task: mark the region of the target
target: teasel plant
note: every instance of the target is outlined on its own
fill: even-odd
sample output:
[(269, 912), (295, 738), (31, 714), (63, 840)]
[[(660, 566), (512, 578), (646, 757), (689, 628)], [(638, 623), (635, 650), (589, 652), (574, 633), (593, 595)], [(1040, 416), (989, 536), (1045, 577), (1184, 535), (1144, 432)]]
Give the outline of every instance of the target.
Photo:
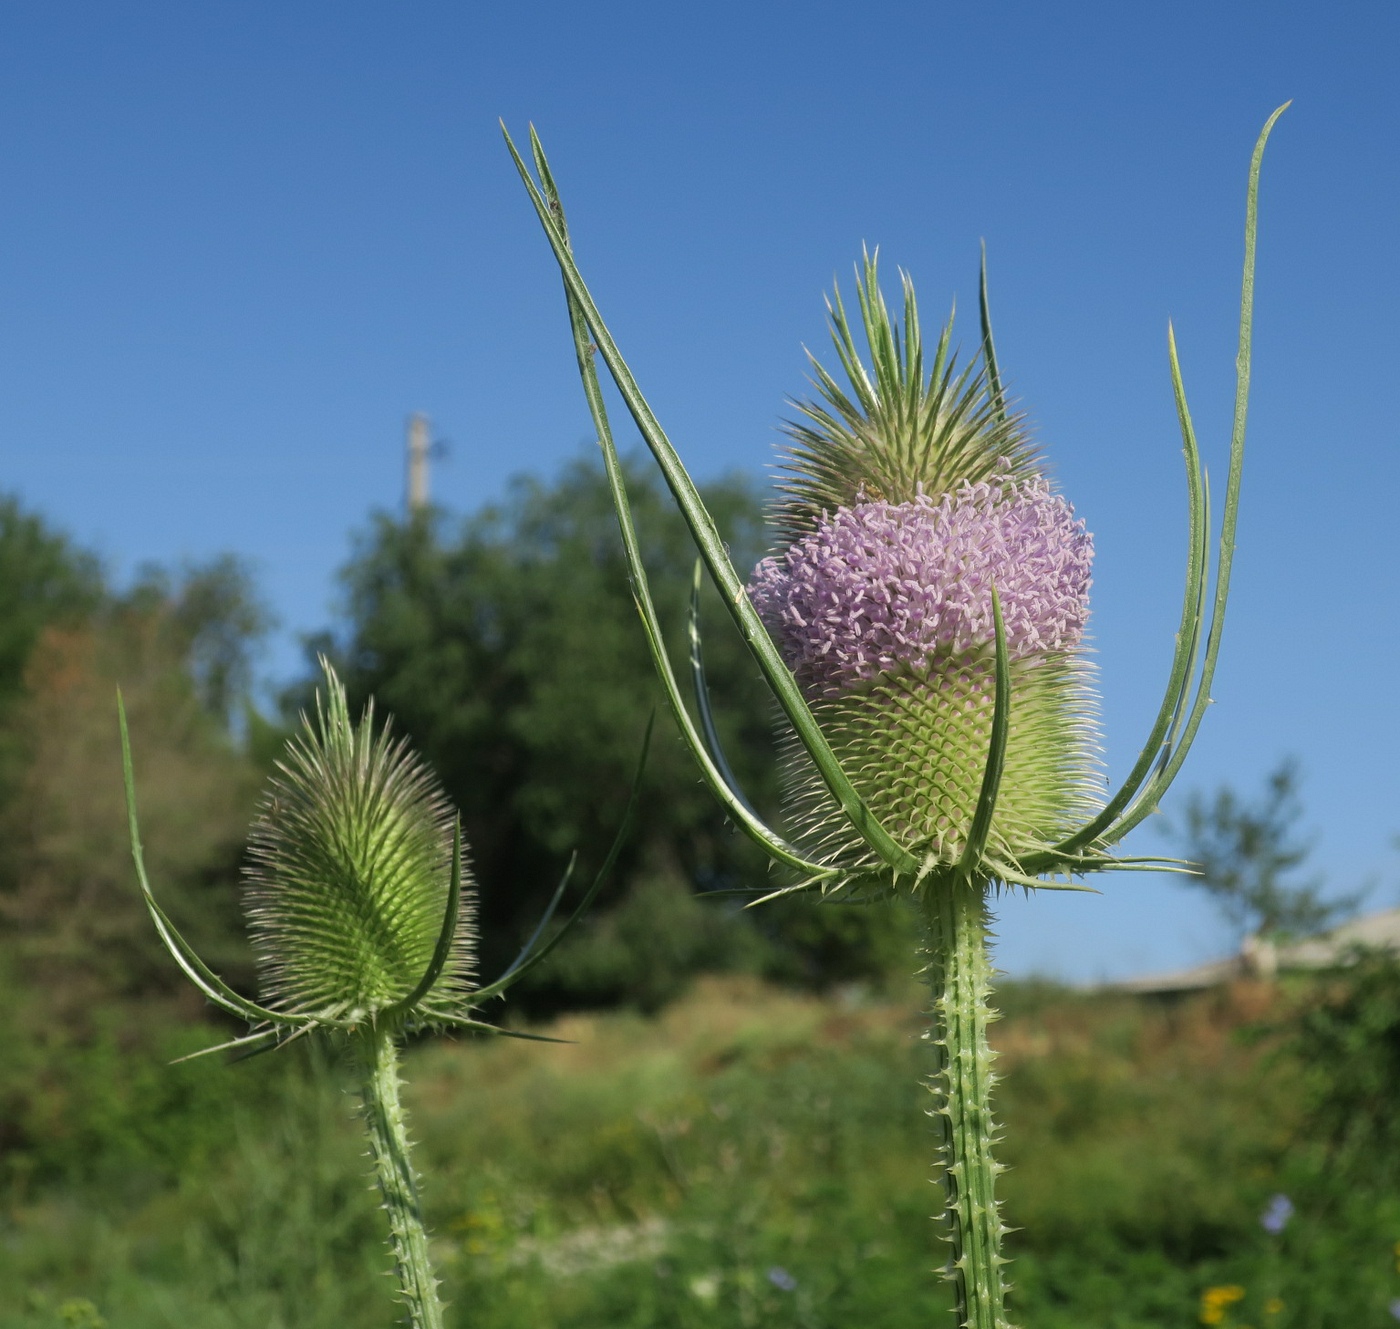
[[(1167, 353), (1185, 460), (1189, 519), (1185, 590), (1164, 698), (1137, 759), (1119, 789), (1103, 798), (1092, 681), (1084, 640), (1092, 540), (1051, 488), (1023, 418), (1010, 411), (992, 339), (984, 252), (979, 284), (980, 340), (975, 363), (959, 371), (951, 346), (951, 318), (927, 357), (911, 282), (904, 277), (902, 317), (896, 322), (880, 290), (874, 257), (857, 269), (857, 299), (870, 362), (862, 356), (838, 290), (827, 309), (844, 384), (812, 358), (817, 401), (796, 404), (773, 522), (780, 544), (747, 581), (729, 560), (720, 533), (606, 326), (576, 264), (560, 195), (537, 133), (529, 131), (533, 173), (506, 131), (507, 144), (562, 274), (577, 363), (614, 499), (635, 602), (669, 706), (706, 783), (732, 820), (790, 880), (753, 902), (805, 890), (843, 901), (904, 897), (922, 916), (933, 1069), (929, 1075), (949, 1281), (963, 1329), (1006, 1329), (1003, 1222), (995, 1195), (997, 1130), (992, 1113), (990, 906), (999, 893), (1088, 889), (1083, 879), (1099, 871), (1179, 870), (1180, 862), (1114, 853), (1125, 836), (1152, 814), (1184, 763), (1209, 704), (1232, 572), (1249, 390), (1259, 171), (1267, 138), (1287, 103), (1264, 124), (1249, 166), (1235, 404), (1222, 518), (1213, 559), (1209, 490), (1170, 326)], [(706, 686), (697, 606), (703, 566), (767, 682), (785, 724), (789, 835), (766, 824), (740, 788), (718, 742)], [(661, 632), (597, 370), (599, 356), (664, 477), (699, 550), (690, 624), (691, 713)]]
[(574, 855), (543, 916), (514, 962), (491, 984), (476, 984), (475, 894), (457, 817), (431, 769), (387, 723), (376, 725), (373, 702), (352, 722), (344, 686), (323, 656), (324, 689), (279, 761), (251, 828), (244, 900), (260, 984), (258, 1003), (235, 991), (201, 960), (157, 901), (145, 868), (138, 824), (131, 746), (121, 697), (118, 706), (131, 848), (141, 895), (161, 940), (179, 968), (213, 1006), (251, 1026), (249, 1034), (191, 1055), (230, 1051), (242, 1057), (276, 1049), (309, 1035), (328, 1037), (349, 1050), (359, 1075), (362, 1110), (407, 1324), (414, 1329), (442, 1329), (443, 1311), (432, 1266), (400, 1089), (399, 1047), (406, 1037), (446, 1030), (541, 1039), (480, 1020), (478, 1012), (542, 962), (590, 905), (615, 863), (633, 820), (652, 727), (649, 722), (623, 822), (598, 873), (563, 926), (549, 929), (575, 872)]

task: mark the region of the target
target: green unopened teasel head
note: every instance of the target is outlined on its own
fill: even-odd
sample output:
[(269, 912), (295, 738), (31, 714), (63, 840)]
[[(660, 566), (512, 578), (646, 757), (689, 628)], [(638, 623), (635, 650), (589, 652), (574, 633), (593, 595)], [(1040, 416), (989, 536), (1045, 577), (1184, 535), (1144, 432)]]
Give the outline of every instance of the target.
[[(373, 703), (352, 723), (343, 685), (324, 661), (325, 691), (317, 694), (315, 717), (303, 717), (302, 733), (289, 742), (250, 832), (246, 903), (264, 1003), (292, 1015), (331, 1011), (346, 1019), (371, 1018), (401, 1007), (429, 971), (442, 938), (453, 869), (454, 813), (433, 772), (386, 724), (376, 732)], [(464, 1015), (474, 975), (474, 908), (469, 879), (463, 871), (461, 898), (444, 962), (433, 983), (405, 1013), (426, 1021)]]

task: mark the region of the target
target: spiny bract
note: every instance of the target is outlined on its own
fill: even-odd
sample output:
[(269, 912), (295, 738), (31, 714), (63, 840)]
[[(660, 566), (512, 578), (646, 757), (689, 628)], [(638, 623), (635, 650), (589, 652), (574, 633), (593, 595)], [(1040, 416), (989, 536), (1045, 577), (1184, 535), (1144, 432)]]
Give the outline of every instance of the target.
[[(848, 775), (883, 825), (932, 868), (958, 862), (975, 810), (989, 751), (995, 688), (993, 586), (1003, 609), (1012, 679), (1010, 723), (1003, 777), (987, 847), (990, 857), (1014, 865), (1019, 854), (1059, 838), (1092, 808), (1096, 771), (1092, 697), (1081, 643), (1087, 616), (1093, 540), (1042, 474), (1022, 419), (1005, 414), (998, 386), (986, 371), (957, 373), (948, 356), (949, 327), (926, 376), (913, 288), (905, 277), (902, 331), (894, 326), (878, 284), (875, 260), (868, 258), (856, 285), (874, 373), (858, 354), (839, 295), (829, 307), (833, 339), (851, 390), (813, 361), (821, 403), (800, 403), (773, 523), (788, 543), (756, 568), (749, 591)], [(853, 869), (865, 866), (869, 853), (799, 751), (793, 750), (790, 807), (810, 852)]]
[[(352, 1019), (371, 1018), (410, 997), (431, 965), (443, 929), (449, 899), (454, 822), (451, 807), (430, 769), (385, 724), (376, 734), (372, 702), (356, 725), (350, 720), (344, 687), (323, 658), (327, 694), (317, 693), (315, 721), (303, 715), (302, 734), (290, 741), (251, 831), (245, 900), (265, 1003), (276, 1010)], [(443, 972), (409, 1015), (423, 1021), (464, 1015), (474, 971), (474, 912), (465, 872), (457, 924)]]

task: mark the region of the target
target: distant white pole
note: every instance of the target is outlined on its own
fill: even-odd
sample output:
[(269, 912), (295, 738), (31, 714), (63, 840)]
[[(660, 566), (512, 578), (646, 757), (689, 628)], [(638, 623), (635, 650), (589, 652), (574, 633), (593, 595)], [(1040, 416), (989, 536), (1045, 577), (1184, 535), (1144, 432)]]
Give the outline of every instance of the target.
[(429, 421), (425, 414), (415, 412), (408, 417), (406, 433), (407, 455), (407, 507), (410, 515), (426, 509), (429, 501)]

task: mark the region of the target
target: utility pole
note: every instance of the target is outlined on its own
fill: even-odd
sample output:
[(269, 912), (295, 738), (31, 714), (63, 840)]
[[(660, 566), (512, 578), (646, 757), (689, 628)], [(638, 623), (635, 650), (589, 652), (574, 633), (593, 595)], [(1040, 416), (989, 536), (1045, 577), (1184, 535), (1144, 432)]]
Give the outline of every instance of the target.
[(427, 416), (416, 411), (408, 417), (406, 429), (407, 471), (407, 506), (410, 517), (427, 508), (429, 500), (429, 422)]

